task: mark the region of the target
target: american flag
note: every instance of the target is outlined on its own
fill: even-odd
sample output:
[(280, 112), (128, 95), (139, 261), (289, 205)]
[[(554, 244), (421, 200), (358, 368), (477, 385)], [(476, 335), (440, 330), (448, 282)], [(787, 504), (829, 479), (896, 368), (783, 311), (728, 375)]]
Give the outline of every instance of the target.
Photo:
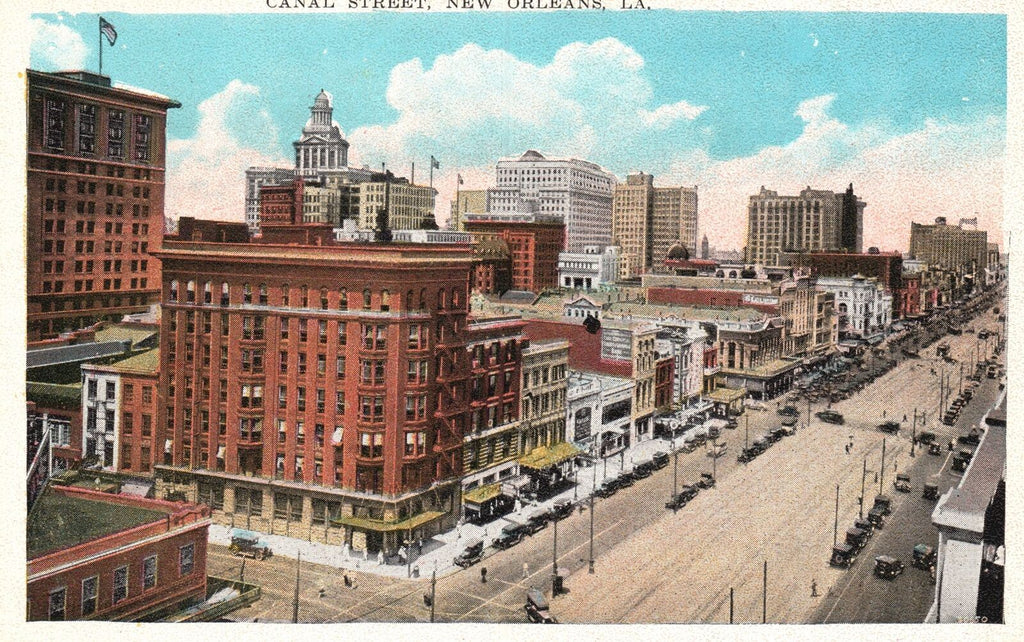
[(107, 38), (109, 45), (113, 46), (117, 38), (117, 33), (113, 25), (107, 21), (101, 16), (99, 19), (99, 25), (101, 33)]

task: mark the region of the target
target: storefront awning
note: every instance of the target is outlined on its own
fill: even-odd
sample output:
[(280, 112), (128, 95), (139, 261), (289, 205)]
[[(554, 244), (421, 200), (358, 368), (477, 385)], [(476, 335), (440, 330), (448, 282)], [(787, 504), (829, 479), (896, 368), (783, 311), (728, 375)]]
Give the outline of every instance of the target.
[(331, 521), (334, 526), (347, 526), (358, 529), (377, 532), (386, 532), (407, 531), (415, 529), (443, 517), (445, 513), (436, 511), (427, 511), (412, 517), (395, 521), (385, 521), (353, 516), (342, 516)]
[(615, 436), (622, 435), (628, 432), (628, 427), (624, 426), (618, 427), (608, 427), (604, 428), (600, 431), (600, 435), (604, 438), (610, 438), (610, 436)]
[(743, 398), (747, 392), (743, 389), (734, 389), (722, 387), (716, 389), (707, 395), (708, 398), (715, 402), (724, 403), (731, 403)]
[(523, 467), (535, 470), (543, 470), (557, 465), (575, 456), (582, 452), (568, 442), (563, 442), (550, 447), (543, 446), (536, 448), (525, 456), (519, 459), (519, 463)]
[(496, 498), (502, 494), (500, 483), (493, 483), (477, 487), (463, 494), (463, 500), (465, 504), (483, 504), (491, 500)]

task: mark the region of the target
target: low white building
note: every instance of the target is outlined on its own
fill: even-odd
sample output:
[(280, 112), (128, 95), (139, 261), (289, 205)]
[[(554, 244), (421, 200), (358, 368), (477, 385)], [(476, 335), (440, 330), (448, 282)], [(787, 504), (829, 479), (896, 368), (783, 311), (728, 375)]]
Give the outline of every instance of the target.
[(858, 274), (851, 277), (818, 277), (818, 286), (835, 295), (835, 311), (839, 321), (839, 334), (848, 337), (867, 339), (882, 336), (892, 323), (892, 295), (874, 278), (868, 278)]
[(703, 384), (703, 356), (708, 344), (706, 332), (697, 323), (671, 317), (656, 320), (659, 330), (655, 345), (658, 356), (672, 355), (674, 362), (674, 375), (672, 400), (673, 406), (680, 405), (685, 406), (699, 401)]
[(619, 248), (615, 246), (592, 246), (585, 246), (583, 252), (560, 252), (558, 259), (558, 279), (559, 285), (566, 288), (583, 289), (597, 289), (602, 285), (614, 283), (619, 269), (620, 259)]
[(581, 295), (573, 299), (567, 300), (563, 307), (563, 316), (578, 323), (583, 323), (589, 316), (600, 320), (602, 317), (602, 305), (593, 299), (585, 295)]
[(632, 396), (634, 385), (631, 379), (589, 372), (569, 371), (566, 404), (566, 440), (595, 457), (607, 457), (619, 452), (628, 445), (631, 429)]
[(82, 368), (83, 379), (82, 408), (83, 430), (83, 458), (95, 456), (97, 463), (105, 469), (116, 470), (119, 451), (117, 442), (118, 432), (117, 420), (119, 415), (120, 391), (120, 377), (119, 373), (102, 370), (86, 363)]

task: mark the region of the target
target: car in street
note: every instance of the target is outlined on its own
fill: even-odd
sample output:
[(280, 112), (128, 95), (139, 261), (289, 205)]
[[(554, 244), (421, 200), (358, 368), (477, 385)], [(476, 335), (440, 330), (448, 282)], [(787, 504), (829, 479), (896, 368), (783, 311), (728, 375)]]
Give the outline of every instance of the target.
[(527, 591), (526, 598), (526, 603), (524, 608), (530, 623), (557, 624), (557, 620), (550, 614), (550, 606), (544, 594), (538, 588), (532, 588)]
[(559, 498), (554, 501), (551, 510), (552, 519), (559, 520), (571, 514), (573, 507), (572, 501), (567, 498)]
[(716, 482), (715, 478), (709, 473), (701, 473), (701, 478), (695, 483), (698, 487), (703, 489), (707, 489), (711, 488), (715, 486)]
[(663, 468), (668, 465), (669, 461), (669, 454), (661, 451), (654, 453), (652, 457), (652, 463), (655, 467), (659, 469)]
[(917, 435), (918, 442), (924, 444), (930, 444), (934, 442), (936, 438), (935, 432), (923, 431)]
[(935, 566), (937, 559), (937, 553), (934, 547), (923, 544), (916, 544), (912, 550), (912, 565), (917, 568), (927, 570)]
[(882, 529), (884, 526), (884, 513), (881, 509), (873, 508), (868, 513), (868, 521), (873, 525), (875, 529)]
[(909, 475), (903, 474), (897, 474), (894, 483), (894, 487), (897, 491), (907, 493), (911, 492), (912, 487)]
[(798, 417), (795, 415), (785, 415), (780, 419), (780, 423), (784, 426), (795, 426), (798, 421)]
[(759, 453), (752, 448), (746, 448), (741, 451), (736, 460), (741, 463), (746, 463), (752, 461), (757, 455)]
[(937, 443), (931, 443), (928, 448), (928, 452), (930, 455), (941, 456), (942, 450), (941, 446)]
[(962, 449), (953, 457), (951, 465), (952, 470), (956, 472), (965, 472), (967, 467), (973, 457), (973, 452), (966, 449)]
[(507, 549), (522, 541), (528, 532), (526, 525), (515, 523), (511, 523), (502, 527), (498, 535), (491, 543), (493, 547), (503, 550)]
[(858, 550), (862, 550), (866, 545), (870, 536), (868, 532), (859, 528), (853, 527), (846, 530), (845, 542)]
[(607, 498), (615, 494), (618, 486), (612, 482), (606, 481), (599, 486), (594, 492), (594, 495), (598, 497)]
[(899, 422), (889, 420), (884, 422), (883, 422), (877, 426), (878, 430), (889, 433), (894, 434), (898, 434), (900, 426)]
[(707, 456), (715, 458), (721, 457), (727, 452), (728, 448), (728, 444), (724, 443), (718, 444), (709, 445), (707, 451)]
[(865, 531), (869, 538), (873, 533), (874, 527), (869, 521), (865, 519), (857, 518), (854, 522), (854, 527)]
[(622, 471), (616, 479), (616, 484), (618, 488), (625, 488), (633, 485), (634, 481), (634, 477), (630, 471)]
[(633, 472), (634, 478), (639, 479), (650, 477), (655, 469), (654, 461), (644, 461), (634, 467)]
[(881, 510), (883, 515), (890, 515), (892, 511), (892, 501), (890, 497), (883, 495), (877, 495), (874, 499), (873, 510), (876, 509)]
[(778, 409), (777, 412), (779, 415), (788, 416), (799, 416), (799, 410), (795, 406), (791, 405), (787, 405)]
[(256, 532), (243, 529), (235, 528), (231, 530), (231, 540), (228, 548), (233, 555), (241, 557), (250, 557), (257, 560), (262, 560), (271, 557), (273, 554), (272, 548), (260, 539), (260, 534)]
[(858, 550), (852, 545), (845, 543), (840, 543), (833, 546), (832, 553), (829, 560), (829, 565), (843, 568), (849, 568), (857, 558)]
[(462, 552), (454, 558), (453, 563), (463, 568), (467, 568), (483, 559), (483, 554), (484, 544), (482, 539), (470, 539), (466, 544)]
[(820, 420), (830, 424), (843, 425), (845, 420), (842, 414), (834, 410), (828, 409), (818, 412), (814, 415)]
[(875, 556), (875, 561), (874, 576), (884, 579), (892, 580), (903, 573), (905, 567), (902, 561), (893, 557), (886, 555)]
[(670, 499), (670, 501), (665, 504), (666, 509), (677, 510), (683, 507), (697, 495), (700, 489), (695, 486), (686, 485)]
[(538, 509), (530, 513), (525, 526), (527, 530), (531, 535), (545, 528), (551, 516), (548, 511)]

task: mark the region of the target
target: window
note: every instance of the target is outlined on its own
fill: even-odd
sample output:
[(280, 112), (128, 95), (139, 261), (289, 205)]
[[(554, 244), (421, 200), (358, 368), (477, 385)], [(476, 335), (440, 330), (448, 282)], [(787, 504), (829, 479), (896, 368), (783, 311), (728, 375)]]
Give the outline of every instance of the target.
[(157, 556), (153, 555), (145, 558), (143, 561), (143, 590), (147, 590), (156, 586), (157, 578)]
[(128, 566), (122, 566), (114, 570), (113, 577), (113, 603), (116, 604), (126, 598), (128, 594)]
[(345, 414), (345, 395), (343, 391), (337, 391), (336, 394), (336, 414), (341, 415)]
[(337, 326), (338, 334), (338, 341), (337, 339), (338, 346), (343, 346), (347, 345), (347, 323), (343, 321), (339, 321)]
[(124, 158), (124, 124), (125, 116), (123, 111), (115, 110), (108, 110), (108, 130), (107, 134), (108, 148), (107, 153), (109, 157), (116, 158)]
[(386, 350), (386, 332), (387, 326), (381, 325), (363, 324), (362, 329), (363, 348), (369, 350)]
[(48, 619), (52, 621), (61, 621), (65, 619), (66, 595), (66, 587), (60, 587), (49, 592)]
[(88, 577), (82, 580), (82, 616), (88, 616), (96, 611), (98, 590), (98, 576)]
[(339, 310), (346, 310), (348, 307), (347, 288), (340, 288), (339, 293), (339, 302), (338, 306)]
[(134, 156), (136, 161), (148, 161), (150, 154), (150, 138), (151, 116), (143, 114), (136, 114), (134, 118), (135, 132), (134, 148), (135, 152)]
[(385, 360), (361, 360), (361, 369), (362, 373), (361, 378), (362, 383), (374, 385), (380, 385), (384, 383), (385, 369)]
[(368, 289), (364, 289), (363, 294), (363, 309), (368, 311), (371, 307), (371, 291)]
[(56, 150), (63, 150), (64, 146), (64, 113), (65, 105), (63, 101), (51, 98), (47, 98), (45, 102), (44, 137), (46, 147)]
[(376, 396), (360, 396), (360, 420), (371, 423), (384, 422), (383, 410), (384, 398), (381, 394)]
[(360, 455), (364, 457), (381, 457), (383, 454), (383, 433), (360, 433)]
[[(194, 544), (191, 543), (179, 548), (179, 575), (184, 576), (190, 574), (194, 568)], [(127, 572), (126, 566), (125, 571)]]

